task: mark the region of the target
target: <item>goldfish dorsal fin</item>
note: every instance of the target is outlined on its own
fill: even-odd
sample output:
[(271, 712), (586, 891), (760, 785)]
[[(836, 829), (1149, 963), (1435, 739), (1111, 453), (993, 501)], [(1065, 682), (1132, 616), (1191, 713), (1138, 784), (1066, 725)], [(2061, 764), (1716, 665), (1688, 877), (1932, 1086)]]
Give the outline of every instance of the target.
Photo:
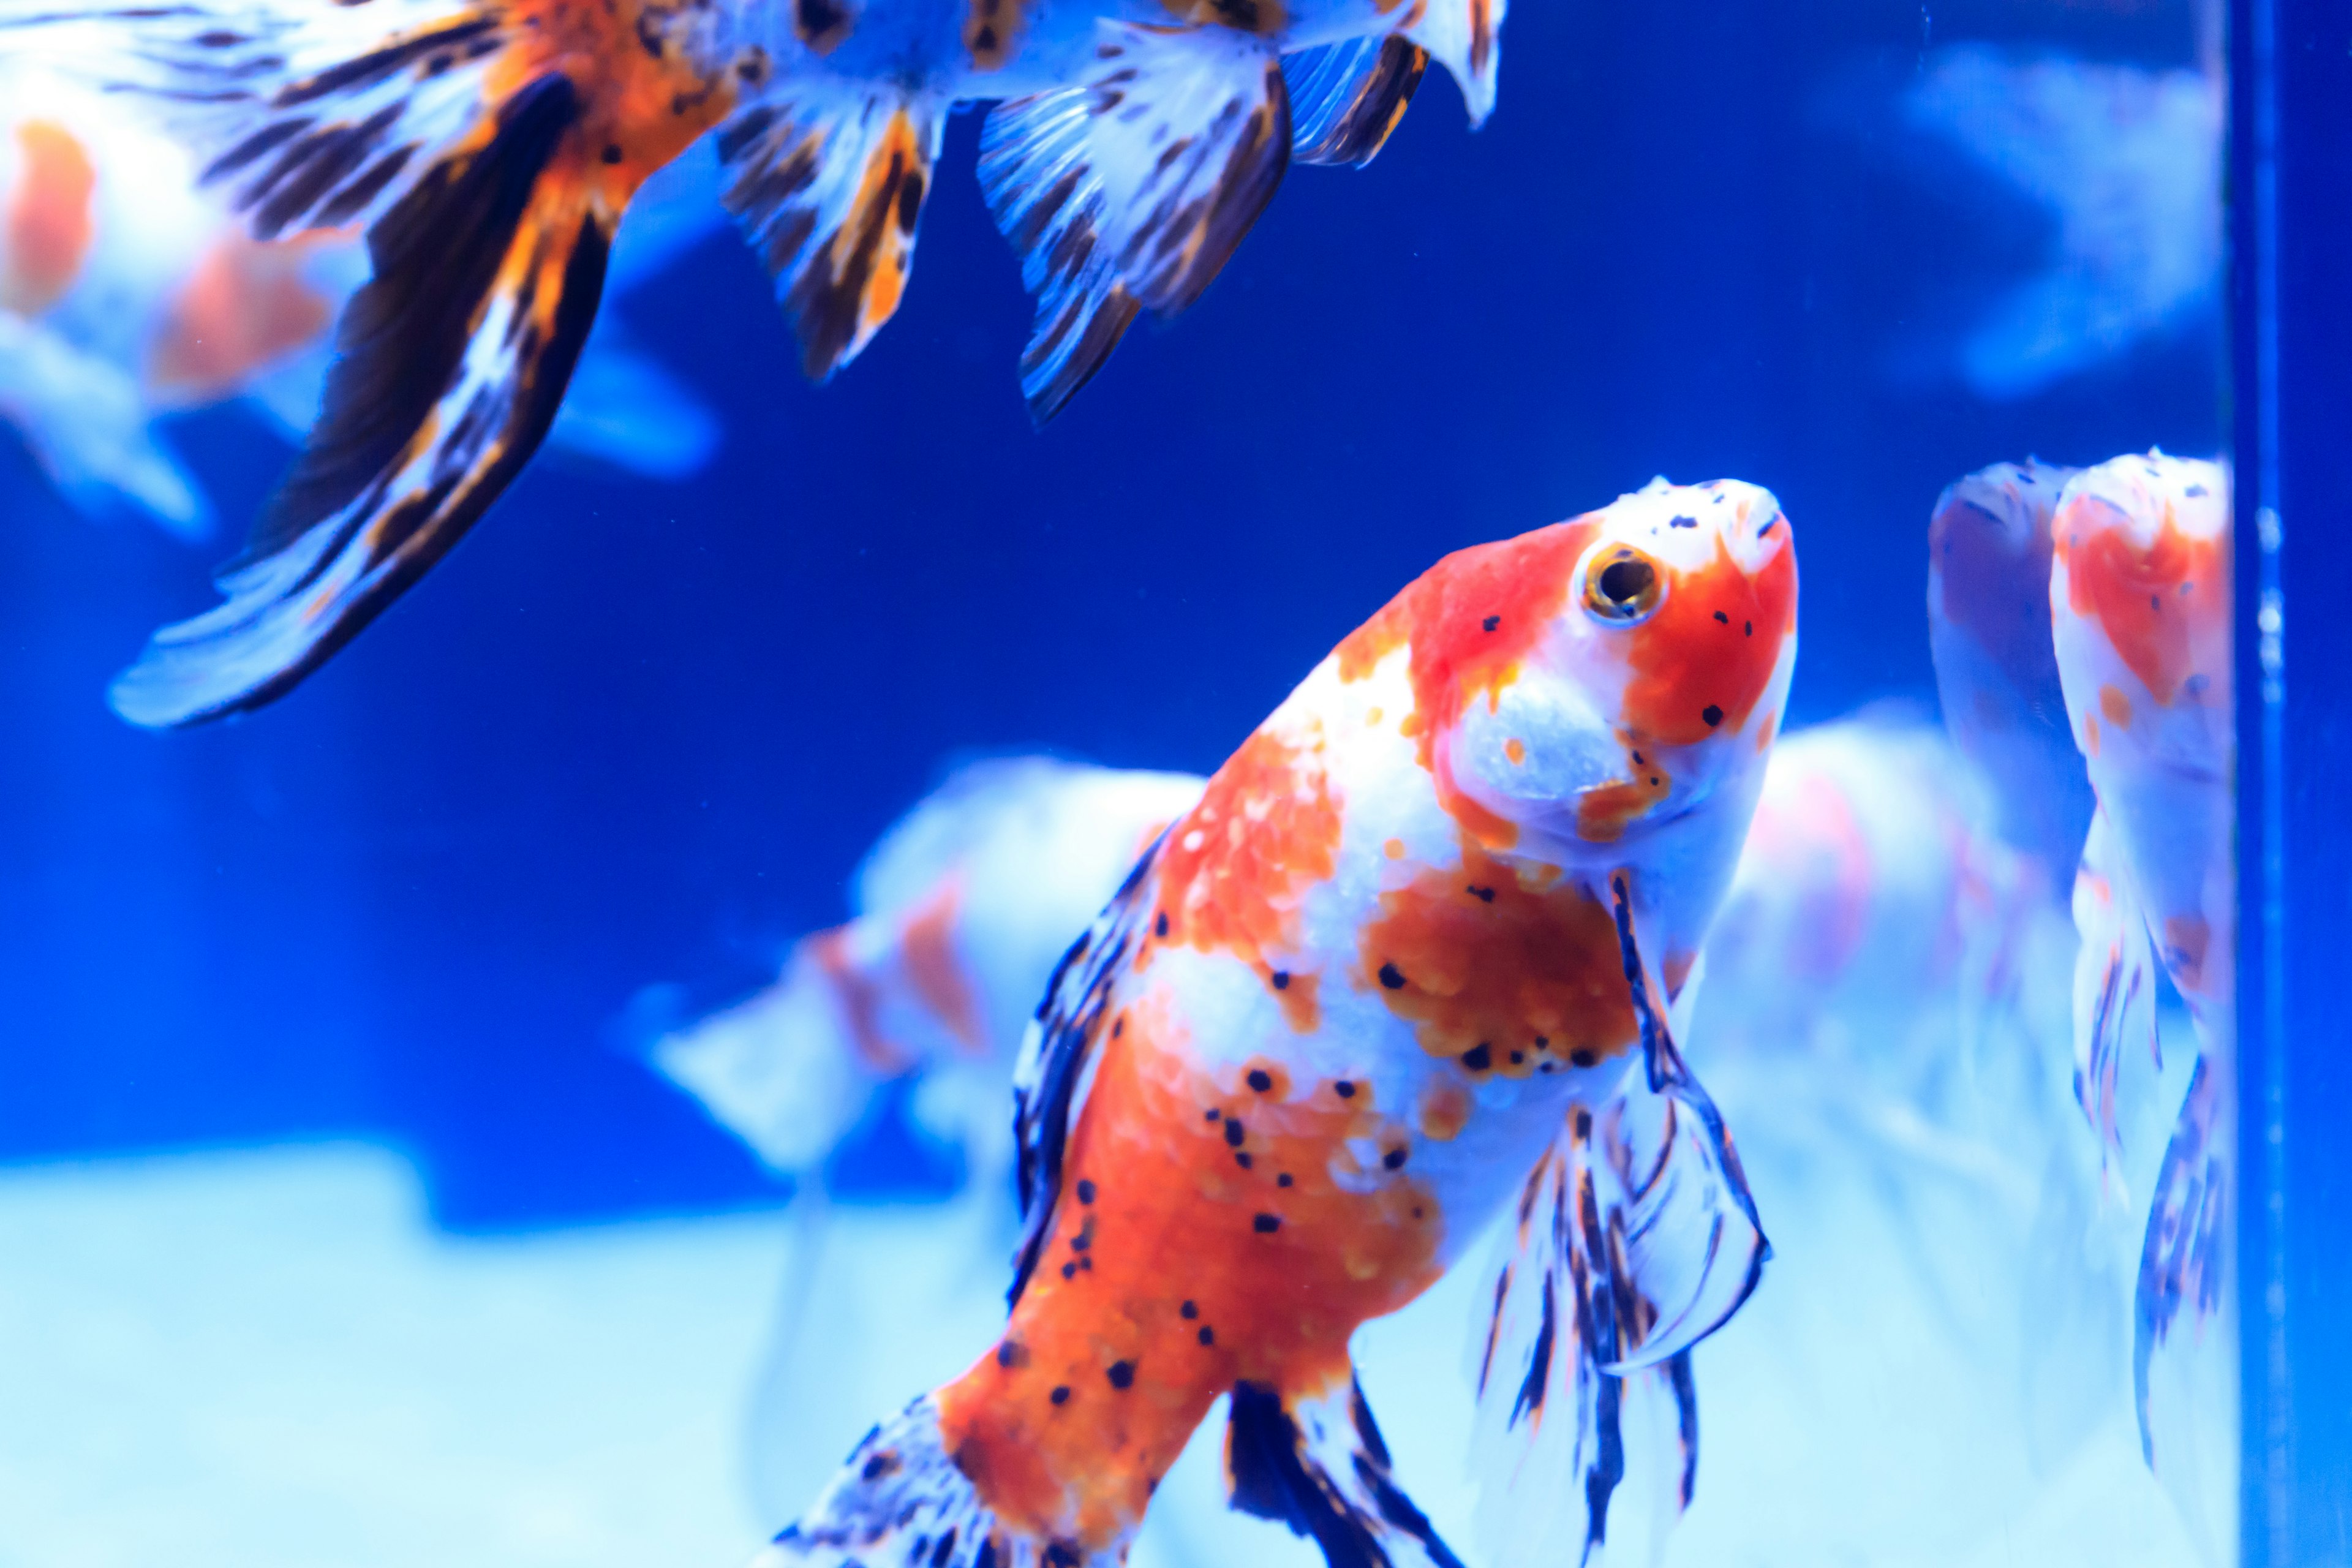
[(1399, 35), (1367, 37), (1293, 53), (1284, 58), (1283, 69), (1293, 109), (1292, 159), (1307, 163), (1364, 165), (1373, 159), (1404, 113), (1430, 60), (1427, 51)]
[(730, 179), (723, 196), (771, 274), (802, 346), (803, 371), (820, 383), (856, 356), (896, 310), (906, 287), (921, 206), (928, 191), (946, 119), (946, 100), (887, 89), (866, 91), (846, 88), (755, 103), (721, 126), (716, 136), (719, 158)]
[(1483, 124), (1496, 103), (1500, 31), (1507, 0), (1426, 0), (1418, 19), (1405, 28), (1403, 36), (1423, 48), (1451, 73), (1461, 89), (1473, 126)]
[(991, 213), (1022, 258), (1024, 281), (1037, 302), (1036, 320), (1020, 368), (1032, 416), (1049, 419), (1099, 367), (1140, 308), (1171, 317), (1199, 299), (1263, 210), (1287, 165), (1292, 134), (1287, 93), (1276, 51), (1261, 38), (1219, 26), (1171, 31), (1108, 22), (1081, 84), (1006, 102), (992, 113), (982, 134), (979, 172)]

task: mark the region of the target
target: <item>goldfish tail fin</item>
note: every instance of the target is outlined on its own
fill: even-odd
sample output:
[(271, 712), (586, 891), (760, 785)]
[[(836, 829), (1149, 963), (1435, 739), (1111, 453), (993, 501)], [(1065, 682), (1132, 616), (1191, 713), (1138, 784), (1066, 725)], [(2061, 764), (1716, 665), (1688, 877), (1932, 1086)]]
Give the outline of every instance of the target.
[(1277, 56), (1265, 41), (1223, 26), (1169, 31), (1108, 22), (1080, 84), (1005, 102), (992, 112), (982, 133), (979, 173), (992, 214), (1022, 260), (1024, 279), (1038, 308), (1021, 366), (1022, 385), (1034, 418), (1048, 420), (1095, 374), (1140, 309), (1171, 318), (1201, 297), (1266, 205), (1288, 164), (1292, 135), (1288, 94)]
[(2134, 1120), (2124, 1091), (2124, 1068), (2135, 1045), (2142, 1045), (2160, 1066), (2155, 1001), (2156, 960), (2148, 928), (2124, 861), (2119, 840), (2103, 809), (2094, 813), (2071, 900), (2080, 942), (2074, 981), (2074, 1086), (2077, 1100), (2098, 1135), (2103, 1163), (2111, 1169), (2122, 1152), (2124, 1127)]
[(1316, 1542), (1330, 1568), (1461, 1568), (1459, 1561), (1393, 1479), (1391, 1459), (1359, 1384), (1353, 1378), (1318, 1394), (1285, 1393), (1256, 1384), (1240, 1383), (1233, 1391), (1224, 1457), (1232, 1506), (1243, 1512), (1286, 1524), (1294, 1533)]
[(1692, 1495), (1696, 1458), (1696, 1407), (1685, 1352), (1729, 1318), (1754, 1290), (1769, 1252), (1742, 1171), (1716, 1109), (1681, 1062), (1634, 939), (1628, 882), (1613, 879), (1616, 921), (1644, 1053), (1618, 1098), (1597, 1110), (1578, 1106), (1522, 1189), (1475, 1363), (1475, 1468), (1488, 1479), (1479, 1524), (1502, 1566), (1597, 1560), (1610, 1541), (1612, 1504), (1622, 1483), (1654, 1503), (1633, 1517), (1649, 1530), (1653, 1549)]
[(912, 258), (917, 226), (943, 134), (948, 105), (942, 98), (889, 89), (859, 92), (845, 88), (771, 98), (752, 104), (719, 128), (715, 142), (728, 182), (723, 197), (776, 283), (779, 300), (801, 345), (803, 372), (820, 384), (860, 353), (895, 311), (903, 295)]
[(2227, 1560), (2221, 1535), (2229, 1527), (2237, 1493), (2237, 1448), (2226, 1436), (2237, 1429), (2238, 1399), (2231, 1145), (2233, 1119), (2228, 1072), (2200, 1055), (2155, 1183), (2136, 1289), (2133, 1367), (2144, 1456), (2210, 1563)]
[(1402, 117), (1429, 62), (1429, 53), (1400, 35), (1354, 39), (1299, 51), (1283, 57), (1282, 67), (1293, 112), (1291, 158), (1298, 163), (1362, 166), (1371, 162)]
[(1473, 127), (1483, 124), (1496, 106), (1500, 34), (1507, 0), (1433, 0), (1402, 36), (1428, 53), (1452, 75), (1462, 93)]
[(1069, 1542), (1038, 1540), (997, 1521), (944, 1445), (936, 1397), (926, 1394), (899, 1415), (868, 1433), (804, 1517), (778, 1534), (754, 1562), (753, 1568), (1118, 1568), (1123, 1549), (1089, 1553)]
[(37, 461), (67, 502), (86, 515), (103, 518), (127, 508), (142, 512), (175, 537), (194, 542), (209, 533), (214, 517), (209, 502), (154, 426), (139, 386), (125, 372), (75, 347), (39, 322), (0, 310), (0, 421), (16, 426)]

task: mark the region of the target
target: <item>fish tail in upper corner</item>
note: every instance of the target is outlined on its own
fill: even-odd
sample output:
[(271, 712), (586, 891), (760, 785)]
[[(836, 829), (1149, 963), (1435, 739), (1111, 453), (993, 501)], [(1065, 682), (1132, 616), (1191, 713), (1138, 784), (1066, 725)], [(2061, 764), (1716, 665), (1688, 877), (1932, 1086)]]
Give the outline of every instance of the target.
[(1125, 1555), (1123, 1544), (1091, 1552), (1073, 1543), (1037, 1537), (996, 1518), (951, 1454), (943, 1436), (938, 1397), (926, 1394), (899, 1415), (869, 1431), (803, 1518), (779, 1533), (754, 1561), (753, 1568), (1117, 1568)]
[(255, 707), (281, 695), (347, 641), (452, 546), (514, 477), (545, 437), (595, 314), (614, 228), (635, 187), (732, 107), (732, 81), (698, 62), (688, 38), (646, 34), (651, 9), (541, 0), (373, 0), (364, 6), (278, 0), (75, 8), (0, 0), (0, 44), (58, 52), (65, 69), (158, 103), (207, 160), (203, 174), (259, 238), (346, 225), (367, 226), (373, 276), (348, 305), (337, 333), (339, 358), (307, 447), (221, 586), (226, 604), (163, 632), (112, 689), (117, 710), (143, 726), (180, 725)]

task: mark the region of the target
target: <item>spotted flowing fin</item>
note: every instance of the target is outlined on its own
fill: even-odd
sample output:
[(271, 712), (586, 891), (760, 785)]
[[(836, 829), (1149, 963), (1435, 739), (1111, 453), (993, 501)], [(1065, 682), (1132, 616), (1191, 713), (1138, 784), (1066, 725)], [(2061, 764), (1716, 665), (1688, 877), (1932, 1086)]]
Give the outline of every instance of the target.
[(779, 97), (752, 105), (721, 128), (715, 141), (728, 181), (723, 198), (775, 280), (781, 302), (799, 339), (805, 374), (821, 383), (856, 355), (896, 310), (907, 283), (919, 214), (944, 131), (946, 100), (887, 89), (860, 94), (845, 88), (803, 98)]
[(1139, 309), (1171, 317), (1193, 302), (1218, 273), (1272, 195), (1287, 164), (1292, 132), (1284, 73), (1271, 46), (1245, 33), (1221, 27), (1169, 30), (1106, 22), (1081, 84), (1007, 102), (992, 112), (982, 134), (979, 172), (991, 213), (1022, 259), (1024, 283), (1038, 303), (1034, 327), (1021, 363), (1022, 385), (1034, 418), (1049, 419), (1097, 371)]
[(1353, 1378), (1319, 1394), (1290, 1394), (1245, 1381), (1233, 1389), (1224, 1452), (1231, 1504), (1241, 1511), (1280, 1522), (1318, 1545), (1329, 1568), (1462, 1568), (1459, 1561), (1394, 1480), (1391, 1458), (1358, 1383)]
[(1150, 907), (1159, 842), (1152, 844), (1092, 926), (1066, 952), (1057, 966), (1017, 1056), (1013, 1076), (1014, 1126), (1017, 1149), (1016, 1181), (1024, 1226), (1008, 1300), (1016, 1305), (1052, 1235), (1060, 1194), (1067, 1138), (1091, 1085), (1099, 1038), (1116, 980), (1135, 947), (1141, 921)]
[(752, 1568), (1119, 1568), (1126, 1542), (1092, 1553), (1071, 1542), (1039, 1539), (998, 1521), (944, 1445), (936, 1399), (925, 1394), (898, 1416), (868, 1433), (804, 1517), (778, 1534), (753, 1562)]
[(2231, 1145), (2234, 1119), (2229, 1072), (2200, 1054), (2155, 1183), (2136, 1289), (2134, 1351), (2135, 1394), (2145, 1458), (2211, 1563), (2229, 1560), (2224, 1546), (2237, 1493), (2238, 1399)]
[(1353, 39), (1286, 55), (1281, 63), (1292, 108), (1292, 159), (1305, 163), (1364, 165), (1371, 162), (1402, 117), (1430, 60), (1426, 50), (1397, 35)]
[(1496, 102), (1500, 33), (1507, 0), (1423, 0), (1418, 18), (1404, 28), (1402, 36), (1424, 50), (1449, 71), (1460, 88), (1473, 126), (1484, 124)]
[(2103, 1163), (2112, 1171), (2122, 1152), (2123, 1129), (2135, 1121), (2126, 1093), (2140, 1075), (2126, 1079), (2126, 1065), (2144, 1050), (2152, 1065), (2161, 1066), (2155, 1004), (2156, 960), (2147, 922), (2134, 889), (2118, 837), (2103, 809), (2095, 811), (2073, 892), (2073, 910), (2080, 941), (2074, 980), (2074, 1087), (2077, 1100), (2098, 1135)]

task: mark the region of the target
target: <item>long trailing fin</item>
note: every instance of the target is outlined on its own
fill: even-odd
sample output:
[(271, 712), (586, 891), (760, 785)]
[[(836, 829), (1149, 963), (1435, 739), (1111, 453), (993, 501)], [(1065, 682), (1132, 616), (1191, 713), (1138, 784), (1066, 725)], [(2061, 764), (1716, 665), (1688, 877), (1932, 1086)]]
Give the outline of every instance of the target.
[(2136, 1403), (2145, 1458), (2210, 1563), (2228, 1561), (2225, 1540), (2237, 1492), (2237, 1378), (2231, 1143), (2234, 1119), (2229, 1071), (2201, 1054), (2193, 1066), (2189, 1089), (2154, 1183), (2135, 1296), (2133, 1367)]
[(2145, 914), (2134, 889), (2120, 838), (2103, 808), (2093, 815), (2072, 895), (2073, 912), (2080, 941), (2073, 984), (2075, 1097), (2098, 1136), (2103, 1165), (2112, 1175), (2122, 1154), (2124, 1129), (2137, 1120), (2127, 1100), (2126, 1065), (2144, 1050), (2153, 1066), (2161, 1066), (2156, 1012), (2156, 956)]
[(887, 89), (860, 93), (845, 89), (797, 98), (778, 96), (755, 103), (722, 127), (714, 140), (729, 180), (723, 198), (776, 281), (779, 298), (801, 343), (804, 373), (821, 383), (856, 355), (894, 312), (906, 287), (919, 215), (943, 132), (947, 104), (937, 97)]
[(1363, 165), (1371, 162), (1402, 117), (1431, 58), (1427, 51), (1400, 35), (1358, 38), (1296, 52), (1283, 58), (1283, 70), (1292, 107), (1292, 159), (1305, 163)]
[(1578, 1106), (1524, 1185), (1500, 1263), (1475, 1362), (1475, 1468), (1487, 1480), (1480, 1503), (1481, 1531), (1505, 1568), (1563, 1561), (1592, 1563), (1609, 1542), (1621, 1487), (1649, 1501), (1631, 1512), (1654, 1543), (1691, 1499), (1696, 1465), (1696, 1414), (1687, 1352), (1728, 1319), (1753, 1291), (1769, 1252), (1738, 1162), (1714, 1107), (1680, 1059), (1635, 936), (1629, 883), (1621, 874), (1611, 887), (1625, 973), (1641, 1030), (1645, 1059), (1615, 1099), (1597, 1110)]
[(1461, 1568), (1461, 1563), (1393, 1479), (1392, 1462), (1359, 1384), (1352, 1376), (1319, 1393), (1289, 1393), (1246, 1381), (1233, 1389), (1224, 1454), (1231, 1502), (1240, 1511), (1283, 1523), (1318, 1546), (1329, 1568)]
[(1059, 1199), (1067, 1138), (1090, 1087), (1100, 1032), (1115, 983), (1131, 952), (1155, 883), (1153, 874), (1160, 846), (1155, 840), (1087, 931), (1061, 958), (1017, 1055), (1013, 1081), (1017, 1157), (1016, 1178), (1023, 1224), (1008, 1300), (1016, 1305), (1052, 1234)]
[(1448, 70), (1460, 89), (1473, 125), (1481, 125), (1490, 116), (1496, 101), (1500, 34), (1507, 0), (1425, 0), (1417, 17), (1403, 29), (1402, 36), (1423, 49)]
[(1245, 33), (1217, 27), (1174, 30), (1107, 22), (1080, 84), (1006, 102), (992, 111), (982, 132), (979, 174), (992, 216), (1022, 259), (1024, 280), (1038, 307), (1021, 366), (1022, 386), (1034, 418), (1050, 419), (1098, 369), (1140, 309), (1171, 317), (1199, 299), (1263, 210), (1287, 167), (1292, 132), (1284, 75), (1272, 46)]
[(804, 1517), (778, 1534), (754, 1561), (753, 1568), (1117, 1568), (1124, 1555), (1123, 1546), (1092, 1553), (1071, 1542), (1039, 1539), (998, 1521), (944, 1445), (936, 1400), (926, 1394), (896, 1418), (870, 1431)]

